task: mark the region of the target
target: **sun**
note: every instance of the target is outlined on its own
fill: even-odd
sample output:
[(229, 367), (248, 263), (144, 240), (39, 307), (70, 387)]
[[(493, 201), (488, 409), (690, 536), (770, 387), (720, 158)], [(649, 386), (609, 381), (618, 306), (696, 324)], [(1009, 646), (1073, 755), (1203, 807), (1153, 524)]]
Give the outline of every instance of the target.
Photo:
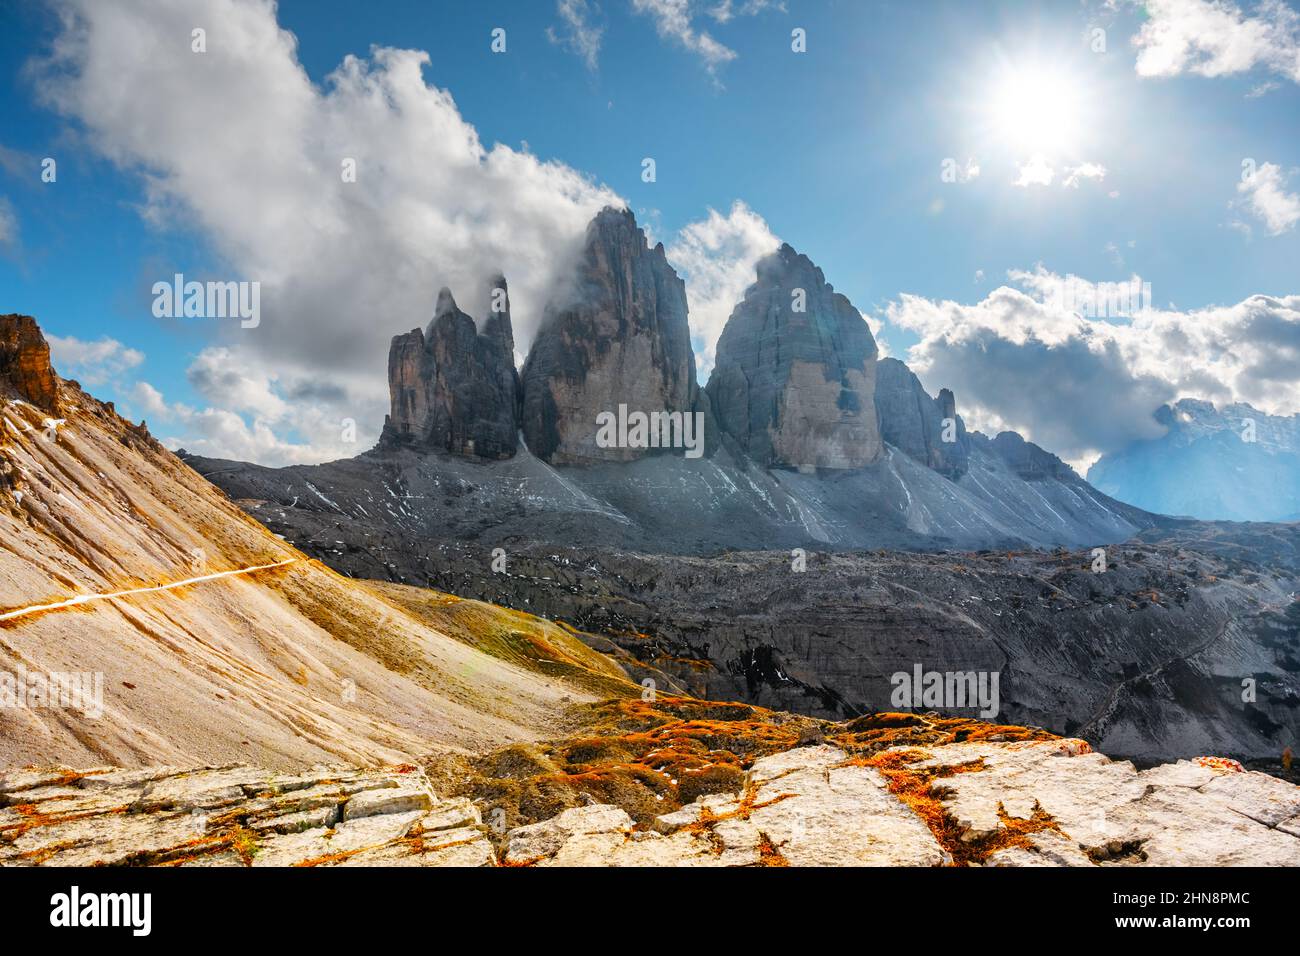
[(1058, 154), (1071, 150), (1086, 132), (1087, 120), (1085, 109), (1087, 100), (1081, 78), (1049, 65), (1036, 64), (1027, 66), (1005, 66), (997, 76), (987, 100), (988, 119), (992, 134), (1007, 148), (1022, 154), (1037, 153)]

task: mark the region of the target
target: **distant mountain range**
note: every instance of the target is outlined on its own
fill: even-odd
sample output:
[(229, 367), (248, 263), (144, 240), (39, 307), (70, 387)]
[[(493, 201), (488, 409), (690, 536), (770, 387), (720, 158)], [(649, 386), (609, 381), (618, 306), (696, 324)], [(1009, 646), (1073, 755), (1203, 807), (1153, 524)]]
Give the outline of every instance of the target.
[[(429, 326), (394, 336), (389, 359), (390, 412), (377, 448), (346, 461), (278, 469), (189, 456), (190, 463), (263, 519), (295, 527), (293, 541), (328, 535), (343, 549), (371, 550), (377, 535), (403, 543), (395, 550), (410, 557), (393, 577), (419, 580), (418, 560), (428, 541), (451, 537), (491, 544), (523, 539), (692, 555), (734, 549), (991, 548), (1089, 546), (1121, 541), (1162, 519), (1100, 493), (1053, 454), (1007, 431), (993, 438), (967, 431), (950, 390), (932, 398), (903, 362), (881, 358), (865, 319), (808, 258), (786, 245), (757, 263), (756, 277), (721, 333), (714, 370), (706, 387), (697, 384), (684, 283), (668, 263), (662, 244), (651, 248), (630, 211), (607, 207), (590, 223), (576, 271), (549, 305), (522, 371), (516, 373), (508, 291), (503, 276), (489, 279), (491, 312), (478, 327), (443, 288)], [(680, 442), (683, 423), (704, 437), (693, 453)], [(625, 417), (649, 416), (649, 429), (623, 428)], [(620, 415), (616, 442), (599, 425)]]
[(1209, 520), (1258, 521), (1300, 521), (1300, 416), (1272, 416), (1241, 402), (1219, 408), (1207, 401), (1184, 399), (1156, 410), (1155, 419), (1168, 430), (1159, 438), (1135, 443), (1118, 452), (1101, 457), (1088, 471), (1088, 479), (1099, 491), (1149, 511)]

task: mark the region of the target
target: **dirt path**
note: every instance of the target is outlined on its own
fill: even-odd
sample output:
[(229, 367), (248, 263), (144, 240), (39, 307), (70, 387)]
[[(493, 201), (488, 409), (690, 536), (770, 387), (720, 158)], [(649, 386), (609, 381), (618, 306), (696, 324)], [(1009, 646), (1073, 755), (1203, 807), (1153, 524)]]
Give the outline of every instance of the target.
[(72, 607), (96, 601), (109, 600), (139, 594), (161, 592), (214, 580), (280, 567), (293, 563), (299, 559), (291, 558), (279, 562), (208, 574), (160, 585), (128, 589), (109, 593), (80, 595), (61, 601), (24, 607), (0, 614), (0, 621), (6, 621), (36, 613)]

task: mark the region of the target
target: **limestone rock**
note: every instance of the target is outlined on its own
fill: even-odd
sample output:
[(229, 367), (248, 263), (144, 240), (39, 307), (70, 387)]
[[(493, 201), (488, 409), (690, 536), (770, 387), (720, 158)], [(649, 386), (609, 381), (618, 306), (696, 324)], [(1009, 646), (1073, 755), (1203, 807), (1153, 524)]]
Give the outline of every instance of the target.
[(285, 775), (246, 766), (183, 769), (163, 767), (129, 770), (102, 767), (80, 773), (66, 769), (16, 771), (0, 776), (0, 865), (180, 865), (184, 866), (495, 865), (495, 855), (476, 808), (464, 799), (438, 800), (423, 773), (404, 767), (376, 771), (323, 767), (303, 774)]
[[(1300, 789), (1284, 781), (1217, 761), (1181, 761), (1143, 771), (1090, 751), (1082, 740), (973, 740), (895, 749), (865, 760), (827, 744), (794, 748), (755, 761), (738, 793), (712, 793), (639, 829), (621, 807), (597, 804), (576, 808), (506, 833), (505, 861), (530, 866), (931, 866), (968, 861), (991, 866), (1105, 866), (1109, 865), (1300, 866)], [(355, 866), (493, 866), (497, 860), (476, 805), (463, 798), (443, 800), (434, 795), (424, 774), (407, 767), (376, 770), (326, 769), (288, 777), (242, 766), (155, 770), (19, 771), (0, 777), (0, 865)], [(914, 792), (907, 803), (891, 790), (892, 768), (905, 769), (913, 779), (929, 780), (928, 810), (912, 809), (927, 798)]]
[(344, 819), (351, 820), (382, 814), (402, 813), (414, 810), (430, 810), (432, 803), (431, 794), (427, 789), (416, 786), (407, 786), (387, 789), (363, 791), (350, 798), (344, 807)]
[(552, 856), (572, 838), (615, 835), (618, 843), (622, 843), (622, 835), (632, 830), (632, 822), (627, 813), (619, 808), (607, 805), (594, 805), (567, 809), (552, 819), (511, 830), (509, 834), (505, 860), (512, 863), (521, 863)]
[(479, 458), (498, 459), (511, 457), (517, 449), (518, 415), (520, 397), (519, 380), (514, 364), (514, 345), (505, 278), (497, 275), (489, 284), (489, 315), (480, 334), (473, 319), (458, 308), (449, 289), (440, 290), (433, 319), (426, 330), (415, 329), (392, 339), (389, 358), (390, 415), (386, 419), (381, 446), (411, 445)]
[(923, 822), (891, 794), (877, 770), (848, 764), (848, 754), (826, 745), (796, 749), (759, 760), (753, 765), (745, 791), (739, 795), (709, 795), (678, 812), (658, 818), (653, 831), (633, 833), (615, 823), (622, 811), (608, 805), (569, 810), (553, 820), (511, 831), (507, 860), (545, 865), (638, 866), (743, 866), (760, 865), (829, 866), (874, 865), (940, 865), (948, 857)]
[[(934, 769), (981, 761), (981, 770), (954, 774), (934, 781), (935, 796), (964, 830), (964, 840), (987, 839), (1007, 830), (1005, 819), (1028, 820), (1037, 808), (1051, 818), (1055, 829), (1097, 864), (1213, 866), (1300, 866), (1300, 839), (1277, 826), (1300, 805), (1300, 788), (1260, 773), (1211, 771), (1208, 781), (1198, 764), (1183, 762), (1139, 772), (1128, 762), (1118, 762), (1096, 753), (1069, 756), (1051, 742), (1013, 743), (962, 743), (934, 749), (932, 758), (916, 766)], [(988, 861), (999, 864), (1079, 862), (1073, 851), (1063, 854), (1061, 841), (1043, 842), (1039, 832), (1026, 850), (1031, 855), (998, 853)]]
[(960, 478), (968, 470), (969, 444), (964, 423), (956, 413), (955, 398), (950, 390), (941, 388), (938, 398), (932, 398), (926, 393), (919, 380), (902, 361), (885, 357), (877, 363), (875, 406), (879, 415), (882, 439), (928, 467), (951, 479)]
[(0, 315), (0, 385), (6, 384), (18, 397), (48, 411), (56, 410), (58, 395), (57, 381), (50, 363), (49, 346), (35, 320), (29, 316), (17, 314)]
[(877, 346), (863, 317), (844, 295), (835, 292), (818, 267), (787, 244), (758, 262), (756, 279), (730, 317), (718, 342), (716, 363), (707, 387), (720, 428), (732, 437), (749, 456), (762, 465), (804, 469), (857, 469), (878, 459), (883, 450), (875, 406)]
[(522, 428), (529, 451), (553, 465), (635, 460), (649, 453), (647, 449), (628, 447), (600, 447), (597, 443), (597, 415), (607, 412), (617, 414), (621, 404), (631, 413), (708, 413), (697, 386), (684, 283), (668, 263), (662, 243), (652, 249), (630, 210), (607, 207), (588, 226), (583, 250), (573, 280), (548, 306), (522, 373), (524, 395)]

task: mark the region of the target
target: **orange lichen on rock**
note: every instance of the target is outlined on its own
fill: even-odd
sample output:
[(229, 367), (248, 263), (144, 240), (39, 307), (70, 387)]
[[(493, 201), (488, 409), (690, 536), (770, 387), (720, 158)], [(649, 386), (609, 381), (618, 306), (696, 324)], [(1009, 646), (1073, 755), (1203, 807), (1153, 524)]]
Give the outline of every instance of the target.
[[(841, 723), (768, 710), (758, 706), (661, 694), (652, 699), (621, 697), (575, 708), (582, 733), (556, 741), (513, 745), (479, 756), (442, 754), (431, 758), (425, 769), (444, 796), (474, 798), (489, 813), (501, 809), (508, 828), (546, 820), (567, 809), (594, 802), (622, 807), (640, 827), (712, 793), (740, 794), (740, 805), (728, 815), (746, 820), (754, 807), (752, 788), (746, 786), (746, 773), (758, 759), (812, 743), (829, 743), (849, 753), (849, 764), (874, 767), (884, 773), (892, 789), (928, 824), (956, 859), (971, 860), (981, 849), (962, 842), (961, 833), (930, 791), (930, 782), (940, 776), (982, 769), (979, 760), (960, 768), (920, 772), (911, 766), (931, 756), (924, 748), (965, 741), (1017, 742), (1062, 740), (1045, 730), (928, 714), (878, 712)], [(706, 836), (720, 819), (704, 809), (692, 828)]]
[(840, 730), (827, 736), (827, 741), (856, 755), (870, 755), (889, 748), (942, 745), (952, 743), (983, 741), (992, 742), (1010, 742), (1056, 740), (1059, 736), (1039, 728), (989, 723), (979, 719), (896, 712), (881, 712), (860, 717), (837, 726)]
[(996, 852), (1012, 847), (1031, 847), (1029, 835), (1046, 830), (1057, 830), (1056, 821), (1036, 804), (1029, 819), (1011, 817), (999, 803), (998, 814), (1001, 825), (996, 832), (971, 839), (966, 831), (960, 827), (936, 794), (934, 781), (957, 774), (983, 771), (985, 762), (979, 759), (960, 765), (922, 768), (914, 765), (931, 757), (926, 751), (914, 750), (889, 750), (868, 758), (855, 758), (852, 763), (877, 769), (886, 777), (888, 789), (924, 821), (939, 843), (949, 854), (955, 866), (981, 864)]
[(793, 748), (827, 723), (744, 704), (714, 702), (660, 694), (653, 700), (618, 698), (578, 708), (584, 728), (580, 735), (547, 743), (516, 745), (473, 758), (444, 755), (433, 758), (426, 770), (447, 795), (479, 799), (488, 809), (501, 808), (511, 827), (539, 821), (592, 800), (622, 807), (642, 826), (707, 794), (742, 792), (747, 769), (759, 758)]
[(790, 864), (765, 832), (759, 832), (759, 860), (753, 866), (762, 867), (789, 867)]
[(1203, 756), (1195, 759), (1196, 764), (1221, 774), (1245, 772), (1242, 764), (1233, 759), (1213, 756)]

